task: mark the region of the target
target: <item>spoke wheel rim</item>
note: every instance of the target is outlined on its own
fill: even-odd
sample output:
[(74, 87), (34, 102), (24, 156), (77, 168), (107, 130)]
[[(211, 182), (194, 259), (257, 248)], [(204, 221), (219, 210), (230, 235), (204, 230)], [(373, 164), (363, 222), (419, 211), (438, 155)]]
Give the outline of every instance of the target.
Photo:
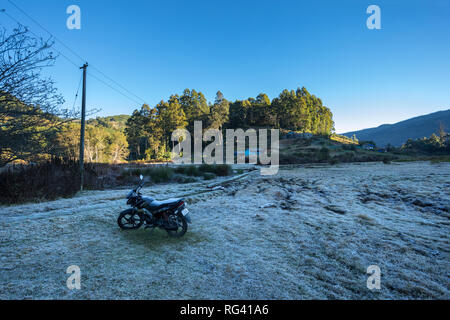
[(172, 223), (177, 226), (177, 230), (167, 230), (168, 233), (172, 236), (177, 238), (178, 237), (183, 236), (186, 231), (185, 224), (182, 217), (181, 217), (177, 215), (169, 218), (171, 223)]
[[(137, 227), (140, 223), (140, 218), (138, 215), (132, 214), (127, 214), (122, 217), (122, 222), (123, 226), (130, 227)], [(134, 217), (137, 216), (137, 219)], [(125, 223), (124, 221), (125, 219)]]

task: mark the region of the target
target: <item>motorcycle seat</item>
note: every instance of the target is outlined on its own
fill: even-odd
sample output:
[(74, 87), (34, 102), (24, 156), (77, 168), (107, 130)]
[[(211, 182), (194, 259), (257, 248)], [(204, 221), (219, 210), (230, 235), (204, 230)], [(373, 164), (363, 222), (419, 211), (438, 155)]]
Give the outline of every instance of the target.
[(158, 210), (164, 207), (172, 207), (180, 203), (180, 202), (184, 200), (181, 198), (172, 198), (174, 199), (169, 199), (161, 201), (159, 201), (152, 199), (154, 201), (148, 202), (148, 203), (151, 210)]

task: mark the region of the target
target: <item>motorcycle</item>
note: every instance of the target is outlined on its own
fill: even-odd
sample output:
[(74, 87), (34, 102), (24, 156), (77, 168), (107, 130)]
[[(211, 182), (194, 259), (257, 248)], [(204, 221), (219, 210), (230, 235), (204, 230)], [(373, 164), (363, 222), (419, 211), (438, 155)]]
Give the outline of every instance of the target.
[(141, 174), (139, 186), (131, 191), (127, 196), (127, 203), (131, 208), (121, 212), (118, 218), (118, 224), (121, 229), (126, 230), (133, 230), (138, 229), (144, 224), (146, 229), (149, 228), (153, 229), (157, 227), (167, 231), (170, 237), (178, 238), (183, 237), (188, 228), (188, 223), (191, 223), (190, 213), (186, 206), (184, 198), (170, 199), (163, 201), (158, 201), (150, 197), (143, 197), (140, 191), (143, 186), (143, 180), (144, 178)]

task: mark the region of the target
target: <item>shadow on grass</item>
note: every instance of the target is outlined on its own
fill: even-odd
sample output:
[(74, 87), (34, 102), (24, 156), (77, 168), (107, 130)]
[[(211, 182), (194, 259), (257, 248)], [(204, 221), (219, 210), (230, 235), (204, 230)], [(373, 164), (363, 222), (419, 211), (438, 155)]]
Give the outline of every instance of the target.
[(158, 251), (175, 250), (182, 251), (185, 246), (191, 246), (206, 240), (206, 239), (194, 231), (190, 230), (181, 238), (171, 238), (166, 231), (157, 228), (153, 230), (141, 228), (137, 230), (120, 230), (119, 235), (131, 245), (138, 245), (143, 246), (153, 251)]

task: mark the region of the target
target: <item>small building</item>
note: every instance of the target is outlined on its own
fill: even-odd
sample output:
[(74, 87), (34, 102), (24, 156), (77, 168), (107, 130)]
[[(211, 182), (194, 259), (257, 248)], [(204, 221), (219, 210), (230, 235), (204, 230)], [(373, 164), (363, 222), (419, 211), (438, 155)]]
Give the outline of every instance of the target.
[(372, 144), (368, 143), (364, 144), (363, 143), (362, 148), (365, 150), (375, 150), (376, 148), (376, 146)]
[(300, 133), (293, 131), (291, 131), (287, 133), (285, 137), (287, 139), (297, 139), (301, 138), (305, 139), (309, 139), (313, 138), (313, 134), (309, 133)]

